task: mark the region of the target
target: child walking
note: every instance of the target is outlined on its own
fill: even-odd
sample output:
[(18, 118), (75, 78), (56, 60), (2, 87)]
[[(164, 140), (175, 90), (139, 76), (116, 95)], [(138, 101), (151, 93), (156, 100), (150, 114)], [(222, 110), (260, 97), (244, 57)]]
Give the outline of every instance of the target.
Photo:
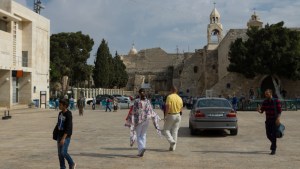
[(59, 109), (61, 110), (58, 115), (58, 120), (53, 132), (53, 139), (57, 141), (58, 154), (60, 166), (60, 169), (66, 169), (65, 163), (65, 159), (67, 160), (70, 169), (75, 169), (76, 165), (76, 164), (68, 153), (68, 149), (71, 139), (73, 125), (72, 122), (72, 112), (67, 109), (69, 105), (69, 103), (67, 99), (61, 99), (59, 102)]

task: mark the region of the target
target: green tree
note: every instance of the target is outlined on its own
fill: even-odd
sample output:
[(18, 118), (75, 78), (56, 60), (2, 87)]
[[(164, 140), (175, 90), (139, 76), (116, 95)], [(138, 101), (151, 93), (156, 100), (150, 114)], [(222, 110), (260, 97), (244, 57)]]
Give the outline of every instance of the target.
[(113, 59), (114, 72), (113, 73), (113, 86), (115, 86), (119, 88), (125, 87), (128, 81), (128, 75), (126, 71), (126, 67), (122, 60), (121, 59), (117, 52), (116, 51), (115, 56)]
[[(288, 78), (288, 79), (299, 80), (300, 78), (300, 32), (283, 27), (284, 22), (279, 22), (279, 23), (271, 25), (266, 24), (265, 28), (260, 29), (253, 27), (247, 31), (248, 38), (245, 42), (240, 38), (233, 42), (230, 47), (229, 56), (230, 64), (227, 71), (242, 73), (245, 77), (249, 78), (253, 78), (257, 75), (268, 75), (272, 76), (274, 85), (276, 89), (275, 81), (273, 77), (275, 75)], [(278, 90), (276, 94), (279, 94)]]
[(110, 60), (112, 57), (110, 53), (109, 48), (107, 43), (103, 38), (102, 41), (99, 47), (98, 48), (95, 61), (94, 62), (95, 66), (93, 72), (93, 78), (95, 85), (95, 87), (101, 87), (106, 88), (110, 87), (110, 82), (111, 82), (110, 78), (111, 72), (111, 65)]
[(50, 69), (51, 67), (50, 75), (51, 83), (60, 82), (63, 76), (68, 76), (70, 79), (69, 85), (75, 86), (79, 86), (80, 84), (84, 84), (84, 81), (89, 79), (91, 73), (91, 69), (86, 60), (90, 57), (90, 53), (94, 44), (94, 41), (88, 35), (84, 35), (80, 32), (70, 33), (60, 33), (51, 35), (50, 40)]

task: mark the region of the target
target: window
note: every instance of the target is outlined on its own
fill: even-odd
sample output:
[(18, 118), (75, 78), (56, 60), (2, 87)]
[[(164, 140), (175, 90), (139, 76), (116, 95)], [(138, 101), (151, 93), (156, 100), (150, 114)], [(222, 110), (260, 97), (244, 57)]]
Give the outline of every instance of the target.
[(28, 51), (22, 51), (22, 66), (24, 67), (28, 67)]
[(8, 32), (8, 27), (7, 29), (8, 25), (8, 22), (4, 21), (5, 20), (0, 20), (0, 30), (7, 32)]
[(227, 83), (226, 86), (227, 89), (230, 89), (231, 88), (231, 84), (229, 83)]
[(194, 73), (197, 73), (198, 71), (198, 66), (194, 66)]

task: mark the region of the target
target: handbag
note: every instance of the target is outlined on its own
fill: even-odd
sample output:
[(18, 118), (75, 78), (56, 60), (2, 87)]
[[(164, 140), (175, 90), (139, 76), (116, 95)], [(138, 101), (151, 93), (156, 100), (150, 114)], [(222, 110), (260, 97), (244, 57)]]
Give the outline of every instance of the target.
[(56, 125), (53, 131), (52, 136), (53, 140), (57, 140), (59, 130), (58, 132), (58, 126)]
[(284, 126), (281, 122), (277, 129), (276, 136), (278, 138), (282, 138), (284, 135), (285, 126)]
[[(276, 138), (282, 138), (284, 135), (285, 128), (284, 124), (280, 123), (278, 127), (277, 125)], [(273, 98), (274, 106), (275, 115), (277, 118), (277, 109), (275, 100)]]

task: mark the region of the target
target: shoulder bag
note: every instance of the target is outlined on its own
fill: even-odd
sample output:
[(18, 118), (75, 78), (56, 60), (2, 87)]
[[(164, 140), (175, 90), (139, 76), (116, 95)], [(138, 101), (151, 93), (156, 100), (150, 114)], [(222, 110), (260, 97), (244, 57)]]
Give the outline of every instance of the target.
[[(277, 127), (276, 136), (278, 138), (282, 138), (284, 135), (285, 128), (284, 124), (280, 123), (279, 126), (275, 126)], [(278, 116), (277, 108), (276, 103), (276, 102), (273, 98), (274, 107), (275, 115), (276, 119)]]

